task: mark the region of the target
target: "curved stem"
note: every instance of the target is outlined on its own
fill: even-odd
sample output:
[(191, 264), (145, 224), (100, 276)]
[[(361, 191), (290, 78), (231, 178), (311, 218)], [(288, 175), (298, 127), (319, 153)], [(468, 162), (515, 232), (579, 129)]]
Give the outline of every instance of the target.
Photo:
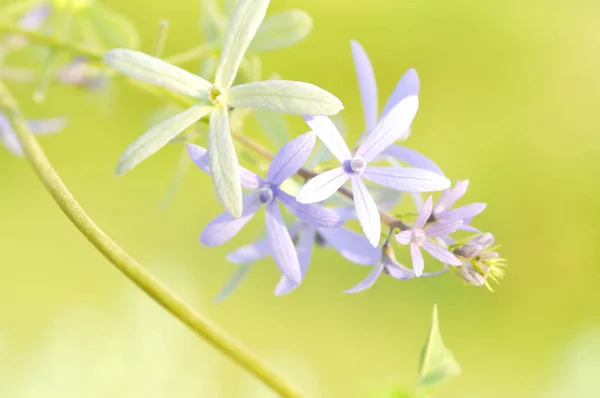
[(237, 364), (259, 379), (282, 397), (302, 397), (303, 395), (299, 390), (260, 359), (247, 348), (166, 288), (162, 283), (157, 280), (132, 257), (99, 228), (85, 212), (64, 184), (52, 166), (27, 124), (16, 101), (4, 83), (0, 81), (0, 109), (3, 109), (12, 125), (23, 148), (25, 155), (55, 201), (79, 231), (121, 272), (155, 301), (207, 342), (219, 350)]

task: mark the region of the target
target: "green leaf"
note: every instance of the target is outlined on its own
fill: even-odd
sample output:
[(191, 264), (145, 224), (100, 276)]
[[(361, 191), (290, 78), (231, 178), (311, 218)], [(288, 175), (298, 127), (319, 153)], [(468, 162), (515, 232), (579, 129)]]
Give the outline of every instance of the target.
[(234, 80), (241, 62), (250, 43), (264, 18), (269, 4), (269, 0), (240, 0), (236, 8), (228, 28), (216, 73), (215, 84), (221, 88), (229, 88)]
[(287, 10), (265, 18), (265, 19), (258, 30), (254, 39), (250, 45), (248, 51), (251, 52), (259, 52), (277, 50), (291, 46), (301, 41), (311, 32), (313, 25), (312, 17), (302, 10)]
[(130, 145), (125, 151), (119, 160), (117, 165), (116, 172), (117, 176), (123, 175), (170, 142), (176, 136), (206, 115), (214, 108), (204, 105), (195, 105), (190, 108), (167, 120), (151, 128)]
[(82, 12), (89, 20), (102, 39), (105, 48), (124, 47), (124, 48), (137, 49), (140, 47), (140, 39), (139, 34), (134, 24), (130, 19), (103, 6), (97, 2), (93, 2), (88, 6), (82, 9)]
[(337, 114), (344, 106), (338, 98), (326, 91), (312, 84), (294, 81), (276, 80), (270, 80), (245, 84), (233, 87), (229, 90), (228, 105), (241, 108), (268, 109), (289, 114), (304, 115), (330, 115)]
[(115, 49), (107, 51), (104, 55), (104, 61), (118, 71), (135, 79), (141, 81), (165, 88), (199, 99), (207, 99), (208, 93), (212, 86), (209, 82), (200, 77), (178, 67), (146, 54), (137, 51), (124, 49)]
[(437, 306), (435, 306), (433, 312), (433, 319), (428, 339), (421, 352), (419, 388), (423, 391), (431, 391), (446, 381), (460, 374), (461, 370), (460, 366), (449, 349), (445, 347), (440, 334), (437, 310)]
[(228, 113), (226, 106), (217, 106), (213, 111), (210, 118), (208, 143), (209, 165), (217, 195), (220, 201), (229, 213), (235, 217), (241, 217), (242, 213), (242, 194), (240, 182), (240, 178), (239, 165), (230, 130)]

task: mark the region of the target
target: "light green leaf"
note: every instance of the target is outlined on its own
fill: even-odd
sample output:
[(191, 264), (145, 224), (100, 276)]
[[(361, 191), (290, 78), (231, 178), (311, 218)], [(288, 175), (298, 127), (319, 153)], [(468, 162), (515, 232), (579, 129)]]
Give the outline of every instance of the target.
[(267, 109), (291, 114), (304, 115), (330, 115), (337, 114), (344, 107), (338, 98), (326, 91), (312, 84), (300, 82), (280, 80), (270, 80), (259, 82), (249, 83), (233, 87), (229, 90), (228, 105), (235, 107)]
[(251, 52), (258, 52), (275, 50), (285, 48), (293, 45), (301, 41), (311, 32), (313, 25), (312, 17), (302, 10), (287, 10), (266, 18), (258, 30), (254, 39), (250, 45), (248, 51)]
[(82, 9), (82, 14), (87, 17), (101, 37), (103, 41), (105, 48), (121, 47), (133, 49), (138, 49), (140, 46), (140, 39), (139, 34), (134, 24), (130, 19), (103, 6), (97, 2), (93, 2)]
[(130, 145), (125, 151), (119, 160), (117, 165), (116, 172), (117, 176), (122, 175), (156, 152), (168, 143), (172, 139), (187, 128), (209, 113), (213, 108), (208, 106), (199, 104), (194, 106), (179, 114), (151, 128)]
[(284, 116), (280, 113), (274, 112), (270, 110), (262, 109), (253, 109), (253, 114), (260, 127), (266, 134), (270, 140), (275, 144), (276, 148), (281, 148), (290, 141), (290, 132), (288, 127), (285, 122)]
[(215, 84), (221, 88), (229, 88), (233, 82), (245, 53), (257, 30), (264, 18), (269, 4), (269, 0), (240, 0), (235, 10), (228, 28), (216, 73)]
[(438, 321), (437, 306), (434, 306), (433, 319), (428, 339), (421, 352), (419, 388), (423, 391), (429, 391), (437, 387), (449, 379), (454, 377), (460, 374), (461, 370), (460, 366), (449, 349), (445, 347), (442, 340)]
[(239, 165), (230, 130), (227, 108), (224, 106), (215, 107), (211, 114), (209, 128), (208, 146), (209, 158), (209, 166), (218, 198), (229, 213), (236, 218), (242, 216), (242, 192), (240, 182), (240, 178)]
[(189, 72), (151, 56), (137, 51), (124, 49), (115, 49), (107, 51), (104, 55), (104, 61), (118, 71), (135, 79), (172, 90), (193, 97), (200, 99), (206, 99), (211, 88), (211, 84), (207, 81)]

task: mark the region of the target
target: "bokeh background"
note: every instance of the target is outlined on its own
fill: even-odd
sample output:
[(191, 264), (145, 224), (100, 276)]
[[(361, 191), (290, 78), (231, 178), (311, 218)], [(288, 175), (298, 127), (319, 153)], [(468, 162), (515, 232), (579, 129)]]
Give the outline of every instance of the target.
[[(600, 319), (599, 268), (600, 120), (597, 101), (600, 97), (600, 3), (595, 1), (509, 0), (501, 2), (424, 0), (274, 0), (269, 12), (299, 7), (314, 17), (314, 32), (299, 45), (263, 57), (265, 72), (315, 83), (338, 95), (347, 107), (343, 114), (354, 139), (361, 133), (363, 121), (348, 40), (359, 40), (372, 58), (383, 102), (405, 70), (415, 66), (422, 80), (421, 107), (408, 145), (432, 157), (454, 179), (471, 180), (467, 200), (488, 202), (488, 210), (476, 220), (477, 227), (495, 234), (509, 263), (507, 277), (494, 293), (465, 285), (454, 276), (404, 282), (383, 278), (366, 293), (349, 296), (341, 292), (361, 280), (369, 270), (343, 261), (332, 251), (317, 251), (306, 282), (294, 293), (278, 299), (271, 294), (279, 276), (272, 261), (259, 262), (236, 294), (218, 305), (211, 302), (235, 267), (223, 259), (227, 251), (253, 239), (260, 230), (258, 219), (225, 248), (208, 249), (199, 245), (198, 236), (204, 225), (221, 210), (204, 173), (192, 169), (172, 206), (160, 212), (157, 208), (182, 149), (170, 146), (126, 176), (115, 180), (113, 169), (124, 148), (146, 128), (149, 116), (162, 102), (119, 83), (110, 97), (97, 97), (73, 88), (54, 87), (46, 104), (33, 104), (29, 85), (12, 85), (30, 117), (67, 115), (71, 126), (62, 134), (44, 138), (42, 144), (60, 174), (90, 215), (153, 273), (294, 379), (314, 397), (368, 397), (386, 387), (416, 384), (419, 351), (427, 335), (433, 303), (438, 303), (443, 337), (463, 367), (463, 375), (445, 385), (437, 397), (600, 397)], [(128, 282), (82, 237), (57, 208), (26, 163), (2, 150), (0, 157), (0, 397), (268, 397), (269, 392), (178, 323)], [(172, 22), (166, 52), (171, 55), (201, 43), (197, 0), (108, 0), (103, 3), (133, 18), (143, 36), (143, 49), (151, 49), (160, 18)], [(307, 130), (300, 121), (289, 118), (295, 135)], [(246, 133), (266, 143), (262, 134), (251, 126)]]

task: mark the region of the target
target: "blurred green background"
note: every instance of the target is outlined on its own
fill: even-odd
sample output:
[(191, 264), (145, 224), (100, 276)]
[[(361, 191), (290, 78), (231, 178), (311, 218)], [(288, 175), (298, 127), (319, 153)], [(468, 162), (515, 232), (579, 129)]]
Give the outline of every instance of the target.
[[(432, 157), (452, 179), (471, 180), (467, 201), (486, 201), (489, 207), (474, 225), (494, 233), (509, 263), (507, 277), (494, 293), (464, 285), (455, 275), (401, 283), (384, 277), (366, 293), (348, 296), (341, 292), (363, 278), (369, 270), (347, 263), (330, 250), (317, 252), (305, 283), (295, 293), (278, 299), (271, 294), (279, 275), (272, 261), (258, 263), (238, 292), (220, 305), (211, 302), (235, 267), (223, 259), (226, 252), (255, 238), (260, 229), (258, 219), (225, 248), (206, 249), (197, 242), (201, 228), (221, 210), (204, 173), (192, 169), (173, 205), (163, 212), (157, 209), (181, 150), (170, 146), (129, 174), (116, 180), (112, 171), (122, 150), (145, 129), (149, 114), (162, 103), (119, 82), (110, 101), (73, 88), (53, 88), (45, 105), (31, 102), (31, 86), (12, 85), (29, 117), (68, 115), (69, 130), (41, 142), (58, 171), (91, 216), (148, 269), (303, 386), (314, 397), (364, 397), (390, 386), (416, 384), (419, 351), (429, 327), (432, 304), (438, 303), (443, 337), (463, 367), (463, 374), (440, 390), (439, 397), (600, 397), (600, 296), (598, 289), (600, 162), (600, 121), (597, 101), (600, 97), (600, 3), (595, 1), (509, 0), (501, 2), (422, 0), (273, 0), (270, 12), (298, 7), (314, 17), (314, 32), (301, 44), (263, 57), (265, 72), (318, 84), (339, 96), (347, 107), (343, 114), (355, 139), (361, 132), (363, 121), (348, 40), (360, 40), (372, 59), (379, 84), (380, 102), (385, 100), (406, 68), (416, 67), (422, 80), (421, 107), (408, 145)], [(267, 390), (198, 339), (129, 283), (88, 243), (59, 211), (25, 161), (1, 150), (0, 157), (0, 397), (156, 397), (269, 396)], [(199, 44), (199, 2), (191, 0), (109, 1), (103, 3), (133, 18), (141, 32), (145, 50), (150, 51), (160, 18), (171, 21), (167, 56)], [(299, 120), (289, 119), (296, 135), (307, 130)], [(248, 134), (264, 141), (260, 132), (249, 129)]]

